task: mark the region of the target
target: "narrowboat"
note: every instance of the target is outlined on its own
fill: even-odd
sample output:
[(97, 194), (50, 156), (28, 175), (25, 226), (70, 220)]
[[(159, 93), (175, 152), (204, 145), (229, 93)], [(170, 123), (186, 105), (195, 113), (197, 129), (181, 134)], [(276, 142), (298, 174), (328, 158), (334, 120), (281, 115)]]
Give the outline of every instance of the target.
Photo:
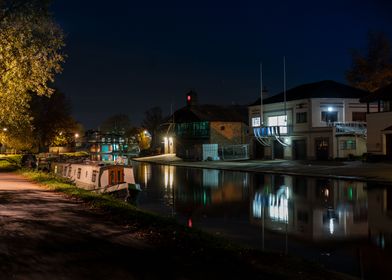
[(141, 190), (140, 185), (135, 183), (134, 175), (132, 166), (117, 165), (100, 163), (98, 162), (72, 163), (60, 162), (52, 162), (51, 167), (51, 171), (55, 174), (62, 177), (68, 178), (73, 181), (76, 185), (78, 187), (100, 193), (111, 193), (121, 191), (139, 191)]

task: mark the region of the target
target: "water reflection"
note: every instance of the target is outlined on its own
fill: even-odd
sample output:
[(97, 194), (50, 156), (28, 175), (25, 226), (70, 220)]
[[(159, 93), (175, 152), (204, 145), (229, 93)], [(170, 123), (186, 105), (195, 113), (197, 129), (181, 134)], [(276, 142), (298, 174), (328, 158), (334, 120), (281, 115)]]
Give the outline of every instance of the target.
[[(367, 219), (367, 194), (365, 190), (365, 183), (361, 182), (344, 181), (276, 175), (266, 175), (255, 175), (255, 187), (252, 196), (252, 213), (251, 222), (275, 231), (283, 230), (282, 224), (287, 223), (289, 233), (301, 237), (315, 240), (350, 237), (362, 237), (367, 235), (367, 230), (368, 226)], [(265, 215), (264, 225), (262, 219), (263, 211)]]
[(360, 181), (336, 180), (311, 177), (224, 171), (209, 169), (193, 169), (170, 166), (135, 163), (135, 178), (143, 186), (138, 201), (139, 207), (170, 216), (174, 216), (180, 222), (186, 225), (221, 234), (252, 247), (274, 251), (287, 252), (318, 261), (333, 269), (359, 276), (365, 271), (371, 271), (369, 262), (363, 264), (366, 268), (360, 268), (360, 264), (367, 255), (363, 246), (370, 240), (384, 250), (392, 247), (392, 190), (385, 186), (372, 186)]

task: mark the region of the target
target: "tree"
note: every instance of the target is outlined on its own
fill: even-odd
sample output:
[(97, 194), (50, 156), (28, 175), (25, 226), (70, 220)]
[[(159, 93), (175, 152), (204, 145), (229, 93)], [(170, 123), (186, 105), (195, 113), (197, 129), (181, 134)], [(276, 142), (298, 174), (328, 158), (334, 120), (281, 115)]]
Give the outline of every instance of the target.
[(46, 96), (32, 96), (30, 104), (30, 114), (32, 118), (33, 133), (40, 150), (50, 145), (63, 146), (75, 142), (75, 133), (80, 134), (82, 129), (79, 124), (75, 121), (71, 115), (71, 106), (70, 102), (62, 92), (56, 89), (50, 98)]
[(53, 93), (53, 89), (48, 85), (54, 81), (55, 75), (61, 72), (65, 55), (61, 52), (64, 45), (64, 38), (63, 33), (59, 26), (54, 22), (49, 11), (49, 1), (41, 0), (0, 0), (0, 117), (0, 126), (6, 127), (11, 131), (15, 131), (19, 129), (25, 129), (32, 119), (28, 112), (29, 105), (32, 95), (49, 96)]
[(156, 106), (149, 109), (149, 110), (145, 111), (145, 116), (142, 122), (142, 126), (148, 130), (151, 133), (153, 141), (152, 140), (153, 145), (151, 146), (155, 147), (157, 145), (158, 141), (157, 137), (158, 137), (157, 133), (161, 124), (162, 124), (163, 119), (162, 114), (162, 110), (161, 108)]
[(368, 40), (367, 53), (364, 55), (357, 50), (352, 50), (352, 66), (346, 73), (346, 78), (351, 85), (358, 88), (372, 92), (391, 83), (392, 83), (392, 53), (391, 44), (387, 36), (383, 33), (370, 32), (368, 35)]
[(114, 132), (116, 133), (120, 132), (125, 133), (133, 129), (129, 116), (124, 114), (118, 114), (110, 117), (103, 121), (101, 125), (101, 131), (106, 133), (110, 132)]

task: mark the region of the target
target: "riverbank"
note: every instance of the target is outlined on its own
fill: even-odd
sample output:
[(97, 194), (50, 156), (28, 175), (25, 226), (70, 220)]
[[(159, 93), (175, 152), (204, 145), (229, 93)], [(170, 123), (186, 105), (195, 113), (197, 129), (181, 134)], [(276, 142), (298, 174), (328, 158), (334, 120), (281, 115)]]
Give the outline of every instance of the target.
[(339, 179), (348, 179), (388, 184), (392, 183), (392, 162), (370, 163), (359, 161), (303, 161), (281, 160), (255, 160), (233, 161), (184, 161), (172, 154), (162, 155), (147, 157), (134, 158), (135, 161), (141, 162), (198, 168), (204, 168), (224, 170), (251, 172), (258, 172), (279, 174), (307, 176), (314, 177), (323, 177)]
[(219, 278), (268, 279), (352, 279), (349, 277), (327, 271), (318, 265), (294, 258), (241, 248), (223, 239), (177, 224), (174, 220), (160, 217), (140, 210), (133, 206), (104, 195), (98, 195), (75, 187), (63, 180), (41, 172), (30, 172), (22, 171), (19, 175), (12, 173), (0, 173), (0, 225), (2, 229), (0, 233), (0, 273), (3, 279), (49, 279), (53, 278), (70, 279), (163, 279), (215, 279)]

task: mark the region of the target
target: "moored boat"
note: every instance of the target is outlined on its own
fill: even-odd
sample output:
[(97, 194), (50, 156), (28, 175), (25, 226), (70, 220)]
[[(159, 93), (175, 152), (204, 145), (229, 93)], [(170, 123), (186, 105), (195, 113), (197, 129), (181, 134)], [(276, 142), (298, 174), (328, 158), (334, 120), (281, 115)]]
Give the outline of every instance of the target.
[(135, 183), (134, 175), (132, 166), (117, 165), (100, 163), (98, 162), (72, 163), (66, 162), (53, 162), (51, 165), (51, 171), (55, 174), (62, 177), (68, 178), (73, 181), (76, 185), (78, 187), (100, 193), (110, 193), (117, 192), (124, 189), (128, 194), (131, 192), (133, 193), (141, 190), (140, 185)]

